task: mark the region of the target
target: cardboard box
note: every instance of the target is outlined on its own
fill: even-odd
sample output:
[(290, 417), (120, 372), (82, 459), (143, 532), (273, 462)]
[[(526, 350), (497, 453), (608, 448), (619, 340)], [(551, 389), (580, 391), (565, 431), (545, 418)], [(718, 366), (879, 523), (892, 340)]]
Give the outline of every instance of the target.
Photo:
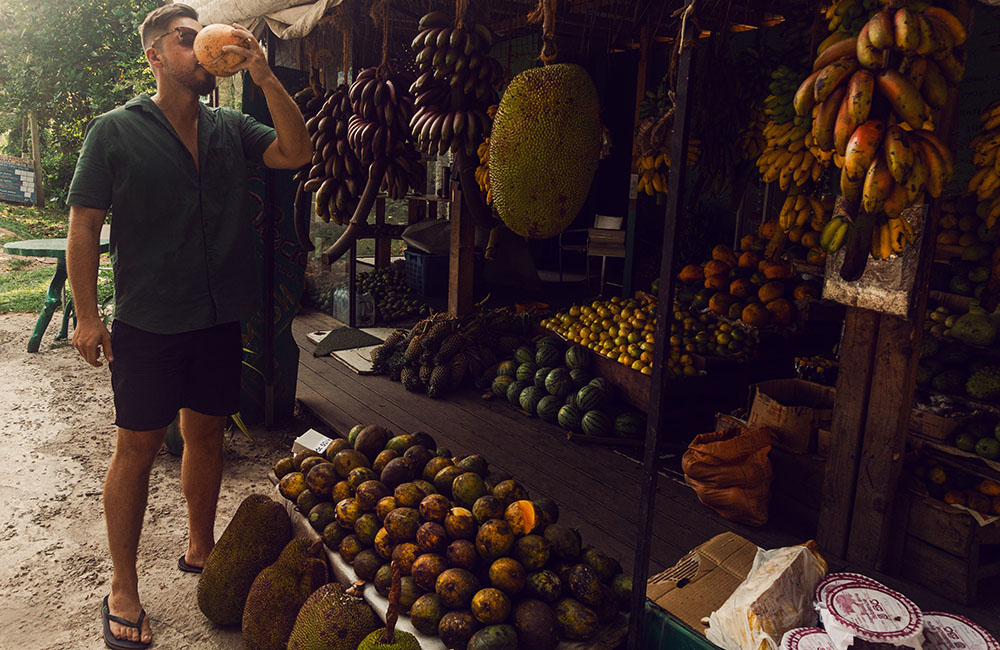
[(759, 547), (730, 531), (714, 537), (690, 552), (673, 567), (649, 579), (647, 586), (647, 598), (703, 635), (707, 627), (701, 622), (721, 606), (747, 577)]
[(971, 420), (972, 416), (962, 416), (946, 417), (915, 408), (911, 412), (911, 416), (909, 424), (909, 431), (918, 436), (930, 440), (940, 442), (950, 442), (956, 432)]
[(816, 453), (819, 428), (829, 429), (835, 397), (835, 388), (799, 379), (780, 379), (762, 382), (751, 386), (748, 424), (751, 428), (766, 427), (773, 431), (775, 444), (787, 450), (797, 453)]

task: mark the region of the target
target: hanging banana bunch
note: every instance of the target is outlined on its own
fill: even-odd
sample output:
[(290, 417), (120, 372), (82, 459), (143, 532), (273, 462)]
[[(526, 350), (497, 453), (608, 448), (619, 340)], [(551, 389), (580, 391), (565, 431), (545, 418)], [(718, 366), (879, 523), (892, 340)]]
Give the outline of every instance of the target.
[[(477, 155), (479, 163), (476, 170), (476, 180), (484, 196), (487, 205), (492, 205), (493, 198), (489, 180), (489, 145), (490, 139), (488, 135), (479, 146), (477, 150)], [(486, 112), (492, 127), (492, 122), (498, 109), (498, 104), (493, 104), (487, 108)]]
[(750, 122), (741, 128), (739, 134), (740, 139), (739, 150), (744, 160), (755, 160), (759, 158), (766, 148), (767, 140), (764, 135), (764, 130), (767, 124), (767, 115), (762, 106), (756, 106), (751, 111)]
[[(953, 174), (953, 154), (934, 132), (934, 114), (944, 106), (950, 88), (958, 84), (964, 71), (964, 55), (960, 48), (966, 37), (965, 29), (955, 16), (942, 8), (928, 7), (921, 12), (908, 8), (878, 11), (861, 28), (856, 37), (839, 40), (818, 54), (812, 72), (795, 93), (794, 107), (797, 116), (814, 115), (813, 135), (821, 151), (832, 153), (836, 165), (841, 168), (840, 191), (850, 205), (859, 206), (866, 219), (857, 244), (851, 250), (869, 250), (877, 260), (903, 251), (914, 235), (900, 215), (905, 208), (921, 200), (925, 193), (934, 198), (940, 197)], [(864, 268), (864, 258), (856, 252), (850, 265), (846, 260), (842, 274), (848, 280), (859, 278)], [(871, 115), (872, 104), (881, 96), (892, 109), (886, 118)], [(897, 69), (884, 67), (885, 52), (901, 53), (902, 62)]]
[(410, 46), (417, 53), (415, 61), (422, 74), (416, 79), (410, 89), (415, 98), (416, 110), (409, 124), (413, 138), (420, 150), (431, 155), (463, 150), (470, 156), (476, 153), (493, 123), (485, 108), (497, 103), (496, 85), (503, 79), (502, 65), (488, 54), (493, 42), (493, 35), (485, 25), (477, 24), (473, 27), (453, 26), (451, 18), (443, 12), (434, 11), (421, 18), (418, 33)]
[(879, 9), (879, 0), (834, 0), (825, 12), (825, 18), (830, 32), (851, 35), (857, 34), (873, 12)]
[(822, 200), (794, 190), (785, 199), (779, 212), (779, 225), (782, 231), (787, 233), (796, 228), (804, 228), (809, 227), (818, 232), (823, 231), (830, 219), (833, 207), (832, 198), (826, 197)]
[(1000, 158), (997, 154), (1000, 146), (1000, 99), (989, 105), (980, 118), (981, 132), (969, 143), (973, 153), (972, 161), (977, 170), (968, 184), (968, 192), (976, 194), (980, 206), (979, 210), (988, 228), (993, 228), (1000, 217)]
[(782, 190), (788, 190), (791, 186), (801, 187), (817, 182), (829, 164), (832, 154), (821, 151), (817, 146), (810, 129), (811, 120), (808, 114), (799, 114), (793, 104), (800, 77), (788, 66), (779, 66), (771, 75), (770, 92), (763, 105), (769, 120), (763, 131), (766, 142), (763, 152), (757, 160), (757, 166), (764, 182), (777, 182)]

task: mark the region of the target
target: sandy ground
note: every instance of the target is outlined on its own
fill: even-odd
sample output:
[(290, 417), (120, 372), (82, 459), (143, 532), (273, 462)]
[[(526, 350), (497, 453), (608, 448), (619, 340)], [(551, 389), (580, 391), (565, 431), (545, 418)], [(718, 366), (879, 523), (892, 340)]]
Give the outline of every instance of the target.
[[(0, 650), (29, 648), (71, 650), (105, 649), (101, 629), (100, 604), (110, 585), (111, 563), (107, 553), (101, 501), (102, 482), (114, 447), (113, 406), (108, 367), (88, 367), (69, 344), (53, 341), (58, 328), (50, 324), (39, 353), (27, 354), (26, 345), (36, 317), (30, 314), (0, 315), (0, 509), (7, 513), (0, 525)], [(180, 459), (162, 450), (152, 472), (149, 502), (139, 553), (140, 592), (153, 629), (155, 648), (242, 649), (240, 630), (221, 629), (208, 622), (198, 609), (195, 594), (198, 576), (179, 572), (175, 562), (186, 547), (186, 508), (180, 489)], [(298, 416), (283, 427), (265, 431), (262, 426), (252, 428), (253, 443), (238, 432), (228, 437), (226, 464), (216, 528), (218, 537), (246, 494), (271, 490), (266, 474), (271, 465), (290, 450), (292, 439), (315, 423)]]

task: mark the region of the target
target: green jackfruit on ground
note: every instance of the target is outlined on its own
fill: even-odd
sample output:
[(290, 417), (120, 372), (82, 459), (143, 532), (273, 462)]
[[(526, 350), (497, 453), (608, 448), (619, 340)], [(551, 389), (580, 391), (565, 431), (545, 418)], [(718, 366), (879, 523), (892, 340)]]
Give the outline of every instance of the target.
[(385, 629), (378, 629), (369, 634), (358, 646), (356, 650), (420, 650), (420, 646), (414, 635), (404, 631), (398, 630), (394, 630), (394, 639), (392, 643), (385, 642), (384, 638), (386, 631)]
[(328, 581), (328, 571), (325, 559), (321, 555), (323, 551), (323, 540), (299, 537), (292, 540), (282, 551), (277, 561), (259, 573), (254, 581), (247, 598), (243, 618), (242, 630), (245, 650), (284, 650), (300, 609), (313, 592)]
[(377, 629), (383, 629), (381, 623), (369, 605), (361, 598), (347, 594), (342, 586), (336, 583), (329, 583), (318, 588), (301, 607), (288, 640), (287, 650), (355, 650), (360, 642), (369, 634)]
[(243, 501), (207, 559), (198, 583), (197, 598), (199, 607), (208, 619), (219, 625), (238, 625), (242, 622), (244, 606), (251, 587), (259, 572), (276, 561), (282, 550), (292, 538), (291, 521), (284, 506), (261, 494), (252, 494)]
[(1000, 366), (985, 366), (972, 374), (969, 378), (966, 384), (966, 389), (969, 396), (975, 399), (987, 401), (993, 401), (1000, 400)]
[(596, 89), (588, 73), (579, 65), (557, 64), (526, 70), (513, 78), (504, 93), (491, 131), (489, 157), (490, 181), (495, 207), (500, 217), (510, 229), (521, 236), (538, 239), (552, 237), (563, 231), (574, 219), (585, 201), (598, 164), (601, 145), (600, 108)]

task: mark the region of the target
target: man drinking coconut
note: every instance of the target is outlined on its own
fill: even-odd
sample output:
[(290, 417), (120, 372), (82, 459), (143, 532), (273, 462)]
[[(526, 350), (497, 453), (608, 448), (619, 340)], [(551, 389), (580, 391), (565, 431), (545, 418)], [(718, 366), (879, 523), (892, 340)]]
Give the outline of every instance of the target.
[[(236, 45), (221, 46), (227, 60), (237, 60), (220, 74), (245, 70), (264, 93), (274, 124), (272, 129), (235, 110), (206, 107), (198, 98), (213, 91), (217, 80), (197, 61), (193, 44), (202, 27), (192, 7), (171, 3), (149, 13), (139, 29), (144, 53), (156, 79), (156, 94), (140, 96), (94, 120), (88, 129), (68, 196), (70, 211), (68, 270), (78, 318), (72, 344), (89, 364), (100, 367), (102, 353), (110, 366), (116, 414), (117, 439), (102, 495), (114, 577), (102, 607), (105, 644), (114, 649), (144, 648), (153, 638), (139, 595), (136, 556), (146, 505), (150, 470), (169, 425), (179, 411), (184, 448), (180, 483), (188, 505), (189, 540), (177, 566), (184, 571), (199, 572), (214, 544), (214, 522), (222, 472), (224, 418), (238, 410), (242, 350), (240, 321), (257, 311), (246, 161), (262, 162), (270, 168), (295, 169), (310, 161), (312, 146), (300, 112), (269, 67), (262, 50), (250, 32), (236, 25), (226, 29)], [(111, 243), (115, 289), (115, 318), (110, 334), (99, 316), (96, 295), (100, 231), (108, 210), (113, 208)]]

